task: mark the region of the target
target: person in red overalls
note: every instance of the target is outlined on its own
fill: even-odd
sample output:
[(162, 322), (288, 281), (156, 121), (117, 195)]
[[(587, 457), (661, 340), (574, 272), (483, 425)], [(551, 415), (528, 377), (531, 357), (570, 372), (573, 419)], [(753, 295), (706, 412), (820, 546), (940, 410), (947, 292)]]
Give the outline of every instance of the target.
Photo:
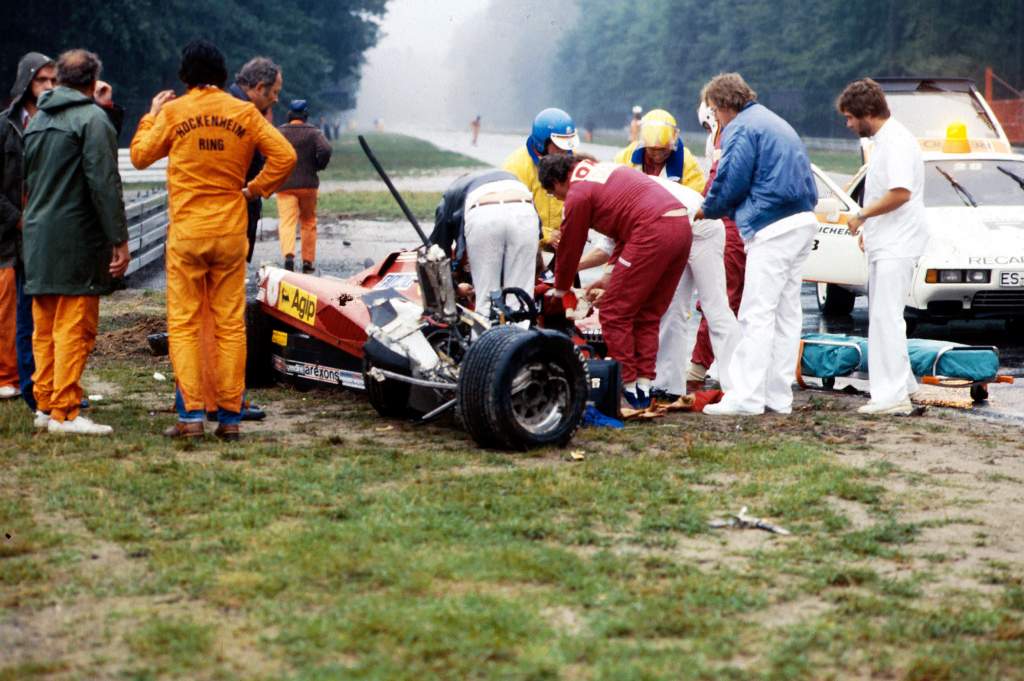
[(669, 305), (688, 260), (692, 237), (692, 232), (686, 208), (666, 189), (640, 171), (614, 163), (598, 163), (567, 155), (550, 155), (541, 159), (538, 169), (540, 185), (564, 202), (561, 239), (556, 252), (554, 289), (549, 294), (562, 298), (565, 308), (574, 307), (573, 296), (568, 294), (586, 243), (588, 230), (592, 228), (613, 239), (616, 243), (609, 262), (614, 265), (601, 298), (600, 319), (609, 355), (620, 362), (625, 399), (633, 409), (649, 407), (658, 349), (660, 319)]
[[(746, 259), (745, 245), (734, 220), (724, 216), (725, 232), (724, 260), (727, 294), (730, 307), (734, 313), (738, 313), (743, 291)], [(702, 316), (692, 353), (686, 387), (688, 393), (702, 389), (707, 371), (715, 359), (712, 347), (707, 319)], [(722, 128), (718, 124), (713, 111), (702, 97), (698, 112), (698, 118), (708, 134), (706, 149), (706, 155), (711, 164), (704, 191), (705, 196), (716, 175), (721, 151), (721, 140)]]

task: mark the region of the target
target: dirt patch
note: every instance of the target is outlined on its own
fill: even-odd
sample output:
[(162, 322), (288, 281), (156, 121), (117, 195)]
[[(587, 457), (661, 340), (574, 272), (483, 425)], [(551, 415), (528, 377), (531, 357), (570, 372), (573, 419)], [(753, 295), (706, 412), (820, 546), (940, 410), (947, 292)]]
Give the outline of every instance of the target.
[(984, 592), (993, 591), (990, 574), (993, 565), (1002, 565), (1018, 575), (1024, 570), (1024, 549), (1020, 544), (1019, 518), (1024, 517), (1024, 493), (1019, 482), (1024, 479), (1024, 454), (1020, 447), (1020, 431), (1018, 427), (938, 414), (914, 420), (914, 428), (908, 431), (906, 421), (894, 420), (875, 421), (866, 438), (867, 448), (845, 451), (847, 462), (862, 466), (884, 463), (893, 467), (894, 473), (881, 480), (888, 493), (898, 498), (904, 508), (901, 520), (919, 525), (919, 535), (903, 550), (913, 558), (914, 569), (930, 569), (935, 578), (925, 589), (937, 594), (947, 590), (972, 589)]
[(102, 331), (97, 335), (95, 348), (93, 354), (99, 357), (118, 359), (124, 359), (142, 356), (152, 356), (146, 337), (151, 334), (166, 331), (166, 319), (162, 316), (143, 313), (130, 313), (119, 318), (118, 328)]

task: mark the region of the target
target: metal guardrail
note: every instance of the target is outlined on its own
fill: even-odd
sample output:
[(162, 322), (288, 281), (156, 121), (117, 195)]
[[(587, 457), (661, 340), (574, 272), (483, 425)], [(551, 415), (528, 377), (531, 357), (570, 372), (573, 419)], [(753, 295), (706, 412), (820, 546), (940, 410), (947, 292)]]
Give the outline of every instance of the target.
[(128, 200), (125, 211), (128, 223), (128, 243), (131, 259), (126, 276), (163, 257), (169, 223), (167, 199), (167, 192), (163, 190), (149, 190)]
[(807, 147), (812, 149), (830, 151), (842, 151), (846, 152), (859, 153), (860, 149), (860, 143), (857, 139), (833, 138), (822, 138), (801, 136), (802, 140)]
[(137, 170), (131, 165), (129, 149), (118, 149), (118, 165), (125, 193), (125, 209), (128, 225), (128, 242), (131, 259), (126, 274), (128, 276), (163, 257), (169, 224), (168, 195), (163, 187), (138, 190), (132, 185), (147, 184), (162, 184), (166, 182), (167, 159), (162, 159), (146, 170)]
[(118, 152), (118, 166), (123, 184), (148, 183), (166, 183), (167, 159), (161, 159), (145, 170), (136, 170), (130, 161), (130, 150), (122, 147)]

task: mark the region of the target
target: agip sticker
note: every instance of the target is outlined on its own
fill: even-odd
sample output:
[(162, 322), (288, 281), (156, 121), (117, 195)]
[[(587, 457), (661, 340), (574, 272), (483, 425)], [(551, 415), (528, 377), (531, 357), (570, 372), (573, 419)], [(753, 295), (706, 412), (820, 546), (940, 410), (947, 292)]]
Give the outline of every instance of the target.
[(279, 295), (277, 303), (277, 309), (311, 326), (315, 324), (315, 320), (317, 308), (317, 296), (285, 281), (281, 281)]

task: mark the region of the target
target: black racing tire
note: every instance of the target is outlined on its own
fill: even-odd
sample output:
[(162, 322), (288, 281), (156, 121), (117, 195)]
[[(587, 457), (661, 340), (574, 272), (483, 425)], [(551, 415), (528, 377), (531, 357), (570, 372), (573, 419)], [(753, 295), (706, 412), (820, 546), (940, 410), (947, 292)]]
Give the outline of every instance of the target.
[(457, 394), (459, 410), (466, 429), (480, 446), (508, 450), (522, 450), (544, 446), (566, 446), (581, 424), (587, 400), (589, 380), (586, 362), (570, 338), (557, 332), (536, 329), (526, 330), (506, 324), (487, 331), (471, 344), (461, 368)]
[(824, 282), (817, 282), (817, 300), (820, 313), (825, 317), (837, 317), (850, 315), (854, 307), (855, 294), (838, 285)]
[(364, 357), (363, 364), (363, 378), (367, 396), (372, 407), (382, 416), (388, 418), (403, 418), (409, 416), (410, 412), (409, 403), (411, 385), (391, 379), (379, 381), (369, 375), (372, 364), (369, 359)]
[(247, 388), (261, 388), (273, 385), (274, 381), (274, 372), (272, 360), (272, 353), (273, 347), (272, 336), (275, 326), (273, 319), (262, 311), (260, 302), (256, 300), (251, 300), (246, 303), (245, 313), (246, 331), (246, 360), (245, 383)]
[(970, 395), (974, 403), (981, 403), (987, 401), (989, 394), (988, 388), (986, 384), (976, 384), (971, 386), (970, 391)]

